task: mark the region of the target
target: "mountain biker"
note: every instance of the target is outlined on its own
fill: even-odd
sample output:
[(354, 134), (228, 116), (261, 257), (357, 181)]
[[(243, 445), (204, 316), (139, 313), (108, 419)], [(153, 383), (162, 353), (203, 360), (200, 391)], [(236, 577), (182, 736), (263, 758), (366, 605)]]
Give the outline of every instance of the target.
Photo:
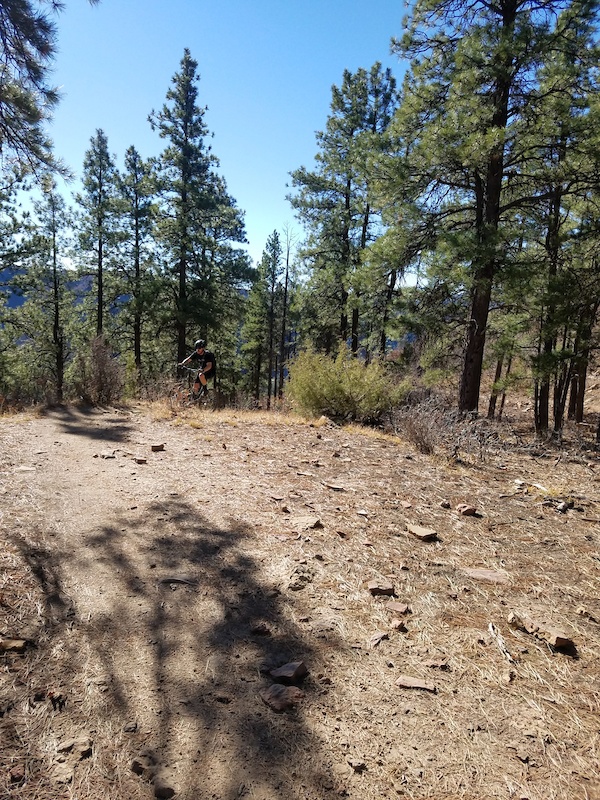
[(194, 384), (193, 389), (196, 394), (206, 394), (208, 390), (207, 385), (207, 380), (214, 377), (215, 373), (216, 361), (212, 352), (206, 350), (206, 344), (204, 340), (200, 339), (194, 343), (194, 351), (177, 366), (185, 366), (192, 361), (198, 364), (198, 372)]

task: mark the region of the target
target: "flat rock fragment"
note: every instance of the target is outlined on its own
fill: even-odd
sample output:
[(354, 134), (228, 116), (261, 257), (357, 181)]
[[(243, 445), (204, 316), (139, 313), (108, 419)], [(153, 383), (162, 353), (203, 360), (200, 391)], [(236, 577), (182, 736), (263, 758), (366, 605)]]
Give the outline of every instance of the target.
[(373, 649), (379, 645), (381, 641), (389, 639), (387, 632), (382, 631), (378, 631), (369, 638), (368, 645), (368, 649)]
[(436, 693), (436, 687), (434, 683), (410, 676), (403, 674), (395, 681), (396, 685), (402, 688), (417, 689), (428, 691), (432, 693)]
[(437, 539), (437, 533), (435, 530), (416, 525), (411, 524), (407, 524), (407, 528), (408, 532), (414, 536), (422, 541), (432, 541)]
[(390, 601), (385, 605), (385, 609), (393, 613), (403, 615), (411, 613), (411, 608), (407, 604), (399, 602), (394, 601)]
[(0, 639), (0, 653), (14, 653), (21, 654), (25, 652), (27, 645), (27, 640), (23, 639)]
[(388, 582), (374, 579), (370, 581), (367, 585), (367, 587), (372, 596), (377, 596), (381, 595), (386, 596), (394, 596), (394, 585)]
[(508, 584), (509, 580), (508, 576), (494, 569), (480, 568), (463, 568), (463, 573), (474, 579), (492, 583), (503, 584)]
[(551, 647), (569, 649), (575, 647), (574, 643), (567, 633), (549, 623), (520, 612), (511, 612), (508, 617), (509, 624), (513, 627), (524, 631), (535, 636), (553, 646)]
[(295, 527), (301, 530), (324, 528), (323, 523), (319, 517), (307, 515), (303, 516), (296, 517), (293, 521)]

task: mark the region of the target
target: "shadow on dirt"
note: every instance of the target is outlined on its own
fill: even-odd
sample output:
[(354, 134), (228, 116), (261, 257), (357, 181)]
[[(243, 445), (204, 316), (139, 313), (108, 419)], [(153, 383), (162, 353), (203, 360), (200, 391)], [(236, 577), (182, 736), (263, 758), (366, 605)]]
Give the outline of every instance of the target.
[[(185, 500), (171, 497), (148, 505), (135, 522), (118, 518), (112, 524), (83, 535), (81, 549), (71, 554), (24, 553), (46, 597), (49, 611), (54, 608), (52, 598), (62, 598), (65, 626), (72, 607), (61, 591), (61, 576), (68, 560), (68, 571), (99, 591), (77, 608), (73, 631), (66, 639), (65, 674), (73, 674), (87, 653), (98, 674), (91, 684), (100, 704), (107, 709), (113, 729), (136, 728), (127, 740), (132, 755), (146, 753), (150, 770), (137, 780), (142, 783), (168, 764), (165, 780), (176, 788), (178, 797), (193, 800), (217, 798), (224, 800), (247, 796), (271, 800), (282, 797), (324, 798), (332, 788), (329, 766), (320, 752), (323, 744), (304, 721), (316, 697), (325, 690), (314, 675), (318, 659), (304, 633), (295, 622), (287, 597), (265, 578), (260, 563), (249, 556), (244, 544), (251, 530), (245, 523), (215, 528)], [(274, 683), (268, 671), (291, 661), (304, 661), (310, 670), (303, 687), (305, 695), (298, 705), (278, 715), (261, 700), (260, 691)], [(91, 718), (89, 726), (102, 726), (102, 720)]]
[(94, 440), (101, 440), (120, 443), (126, 442), (131, 432), (131, 426), (123, 421), (127, 419), (115, 412), (108, 412), (88, 407), (56, 406), (45, 410), (45, 416), (58, 422), (63, 433), (70, 435), (82, 436)]

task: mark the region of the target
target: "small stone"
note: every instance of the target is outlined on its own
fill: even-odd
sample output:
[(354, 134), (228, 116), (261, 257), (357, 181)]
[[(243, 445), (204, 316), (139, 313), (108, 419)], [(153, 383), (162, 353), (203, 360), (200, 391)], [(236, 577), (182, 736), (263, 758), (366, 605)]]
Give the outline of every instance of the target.
[(525, 631), (547, 642), (553, 647), (557, 648), (570, 649), (575, 647), (573, 640), (563, 631), (543, 621), (534, 619), (520, 613), (514, 612), (509, 612), (508, 621), (511, 626)]
[(297, 518), (293, 521), (295, 527), (301, 530), (315, 529), (324, 527), (319, 517), (313, 516), (302, 516)]
[(402, 688), (410, 688), (419, 689), (431, 692), (436, 693), (436, 688), (433, 683), (416, 678), (406, 675), (402, 675), (395, 681), (396, 685)]
[(499, 584), (505, 584), (509, 583), (508, 577), (504, 574), (492, 569), (478, 568), (464, 568), (462, 571), (467, 575), (475, 580), (479, 580)]
[(377, 631), (374, 635), (370, 637), (368, 644), (369, 649), (373, 649), (379, 645), (381, 641), (389, 639), (389, 635), (385, 632), (381, 631)]
[(364, 772), (367, 768), (365, 762), (355, 758), (348, 758), (348, 763), (353, 770), (358, 773)]
[(296, 705), (304, 696), (304, 692), (293, 686), (284, 686), (280, 684), (275, 684), (260, 691), (260, 696), (264, 703), (278, 713), (282, 712)]
[(393, 629), (404, 633), (408, 631), (408, 629), (403, 621), (395, 617), (390, 623), (390, 627)]
[(411, 508), (412, 506), (412, 504), (408, 501), (403, 500), (401, 503), (402, 508), (406, 509), (407, 510)]
[(367, 587), (372, 596), (376, 596), (380, 595), (387, 596), (393, 596), (395, 591), (393, 584), (387, 582), (375, 580), (371, 580), (368, 584)]
[(27, 640), (21, 639), (0, 639), (0, 653), (14, 653), (21, 654), (25, 652), (27, 645)]
[(148, 462), (147, 461), (146, 457), (140, 456), (135, 456), (134, 459), (135, 463), (140, 464), (145, 464)]
[(128, 733), (133, 733), (137, 732), (138, 728), (138, 723), (134, 721), (134, 722), (127, 723), (123, 728), (123, 732)]
[(437, 539), (437, 533), (435, 530), (426, 528), (425, 527), (409, 524), (407, 524), (407, 528), (408, 532), (422, 541), (431, 541)]
[(475, 507), (469, 504), (461, 503), (456, 506), (455, 509), (460, 515), (465, 516), (474, 516), (478, 513)]
[(56, 783), (64, 785), (69, 784), (73, 780), (74, 770), (73, 766), (70, 764), (65, 762), (56, 764), (52, 772), (52, 777)]
[(403, 615), (406, 614), (411, 613), (411, 608), (406, 604), (394, 601), (389, 601), (385, 606), (386, 610), (390, 611), (390, 612)]
[(78, 760), (82, 760), (92, 755), (92, 740), (88, 737), (81, 737), (76, 739), (70, 739), (62, 741), (57, 747), (57, 752), (62, 754), (67, 753), (72, 753)]
[(164, 443), (153, 443), (155, 444), (151, 444), (151, 451), (154, 452), (159, 452), (164, 451), (165, 447)]
[(116, 458), (115, 451), (103, 451), (100, 453), (100, 457), (104, 459), (112, 459)]
[(10, 782), (14, 784), (24, 782), (26, 774), (25, 766), (20, 764), (12, 767), (9, 772)]
[(444, 499), (439, 504), (441, 508), (445, 509), (449, 509), (451, 508), (451, 504), (449, 500)]
[(270, 674), (273, 679), (280, 683), (292, 684), (301, 681), (308, 673), (308, 669), (303, 661), (296, 662), (290, 662), (276, 669), (271, 670)]

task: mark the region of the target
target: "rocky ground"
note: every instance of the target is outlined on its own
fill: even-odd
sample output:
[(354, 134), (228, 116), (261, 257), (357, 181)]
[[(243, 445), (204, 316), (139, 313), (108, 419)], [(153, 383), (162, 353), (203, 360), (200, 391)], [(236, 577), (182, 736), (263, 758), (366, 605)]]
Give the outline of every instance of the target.
[(374, 432), (271, 415), (200, 411), (173, 415), (156, 405), (120, 410), (53, 409), (42, 414), (0, 417), (0, 797), (75, 799), (176, 797), (187, 800), (371, 798), (600, 799), (600, 458), (580, 443), (560, 450), (537, 447), (505, 425), (470, 455), (421, 454), (407, 442)]

